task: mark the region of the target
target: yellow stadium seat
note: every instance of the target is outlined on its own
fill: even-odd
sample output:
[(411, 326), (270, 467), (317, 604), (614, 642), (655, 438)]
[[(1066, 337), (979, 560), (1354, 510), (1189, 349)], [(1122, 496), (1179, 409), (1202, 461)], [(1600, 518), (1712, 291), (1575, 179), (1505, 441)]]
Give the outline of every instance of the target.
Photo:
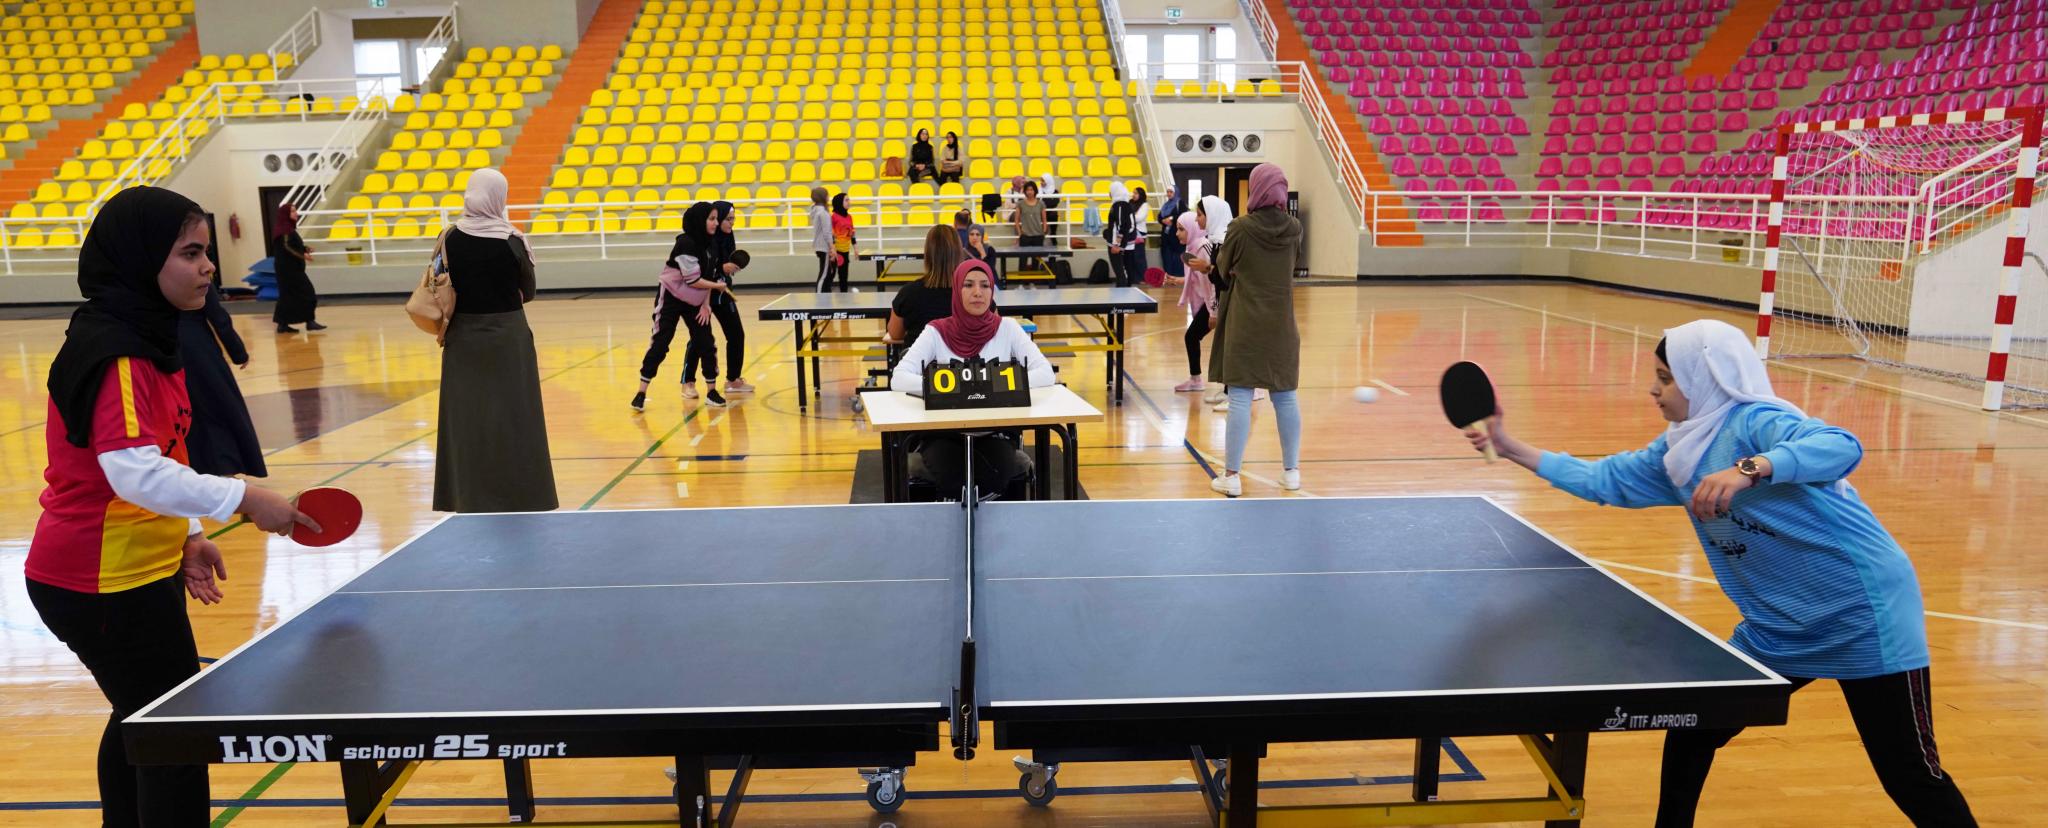
[(382, 173), (372, 173), (365, 177), (361, 192), (373, 195), (390, 191), (388, 177)]
[(418, 174), (411, 172), (401, 172), (392, 179), (390, 192), (400, 194), (410, 194), (418, 191), (419, 187)]
[(331, 241), (350, 241), (358, 238), (357, 224), (354, 220), (346, 218), (338, 218), (330, 225), (327, 238)]

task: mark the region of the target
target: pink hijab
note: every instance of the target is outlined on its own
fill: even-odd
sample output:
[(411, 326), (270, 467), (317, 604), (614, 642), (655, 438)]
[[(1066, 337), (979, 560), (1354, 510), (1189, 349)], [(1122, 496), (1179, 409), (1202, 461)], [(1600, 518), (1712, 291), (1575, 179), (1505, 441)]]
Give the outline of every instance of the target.
[(950, 351), (962, 359), (978, 356), (983, 348), (994, 336), (1000, 327), (1001, 317), (993, 302), (986, 312), (978, 316), (969, 314), (965, 308), (962, 297), (965, 275), (977, 269), (988, 275), (993, 286), (994, 276), (987, 264), (975, 259), (968, 259), (957, 267), (952, 276), (951, 316), (933, 321), (930, 326), (938, 331)]
[(1246, 214), (1268, 207), (1284, 207), (1288, 190), (1288, 183), (1284, 173), (1277, 165), (1270, 163), (1261, 163), (1252, 171), (1249, 183), (1250, 191), (1245, 210)]
[[(1216, 299), (1214, 286), (1205, 274), (1197, 273), (1191, 269), (1186, 271), (1185, 280), (1178, 305), (1191, 311), (1199, 307), (1209, 309), (1213, 315)], [(1186, 251), (1198, 254), (1205, 261), (1208, 257), (1206, 250), (1209, 238), (1201, 224), (1199, 215), (1192, 209), (1179, 214), (1178, 222), (1187, 235)]]

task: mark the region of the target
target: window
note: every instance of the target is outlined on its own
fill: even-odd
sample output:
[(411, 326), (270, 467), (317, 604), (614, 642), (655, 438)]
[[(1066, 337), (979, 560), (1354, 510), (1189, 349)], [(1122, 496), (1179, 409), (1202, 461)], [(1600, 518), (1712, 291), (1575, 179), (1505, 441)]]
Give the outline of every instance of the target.
[(403, 84), (404, 66), (404, 53), (398, 40), (361, 40), (354, 43), (355, 73), (358, 80), (358, 96), (366, 98), (373, 94), (378, 82), (382, 80), (384, 96), (394, 98)]
[(1142, 78), (1148, 77), (1149, 43), (1147, 36), (1140, 34), (1126, 34), (1124, 38), (1125, 59), (1133, 77)]
[(416, 68), (414, 74), (415, 78), (424, 79), (430, 77), (444, 57), (447, 50), (442, 46), (429, 47), (421, 46), (414, 49)]
[(1213, 45), (1213, 54), (1217, 64), (1217, 79), (1227, 85), (1234, 85), (1237, 76), (1234, 61), (1236, 57), (1236, 31), (1231, 25), (1221, 25), (1216, 28)]
[(1199, 80), (1202, 45), (1200, 34), (1170, 34), (1163, 37), (1163, 58), (1164, 66), (1163, 77), (1176, 80)]

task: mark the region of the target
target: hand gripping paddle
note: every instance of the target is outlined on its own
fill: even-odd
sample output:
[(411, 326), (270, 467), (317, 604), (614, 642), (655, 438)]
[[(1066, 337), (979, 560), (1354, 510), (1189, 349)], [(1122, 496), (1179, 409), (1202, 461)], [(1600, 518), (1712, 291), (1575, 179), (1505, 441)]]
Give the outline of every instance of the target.
[[(1497, 401), (1493, 386), (1486, 372), (1478, 364), (1468, 361), (1453, 363), (1444, 373), (1440, 383), (1440, 397), (1443, 409), (1451, 424), (1463, 430), (1477, 430), (1483, 434), (1488, 433), (1488, 420), (1497, 410)], [(1486, 461), (1491, 464), (1498, 458), (1490, 442), (1484, 450)]]
[(336, 487), (314, 487), (301, 492), (294, 502), (297, 509), (313, 519), (322, 529), (317, 532), (302, 524), (295, 525), (291, 534), (292, 539), (299, 544), (312, 547), (323, 547), (339, 543), (352, 535), (359, 525), (362, 517), (362, 506), (358, 498), (346, 490)]

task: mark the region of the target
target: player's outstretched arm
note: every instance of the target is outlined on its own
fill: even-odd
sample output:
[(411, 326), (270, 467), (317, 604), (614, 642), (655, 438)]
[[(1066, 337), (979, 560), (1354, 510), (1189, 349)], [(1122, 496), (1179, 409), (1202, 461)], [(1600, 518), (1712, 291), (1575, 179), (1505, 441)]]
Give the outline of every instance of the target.
[(1470, 429), (1464, 432), (1475, 451), (1484, 451), (1488, 445), (1492, 445), (1497, 455), (1533, 472), (1538, 470), (1543, 455), (1542, 451), (1516, 439), (1506, 431), (1503, 424), (1504, 414), (1497, 410), (1487, 421), (1488, 428), (1484, 430)]

